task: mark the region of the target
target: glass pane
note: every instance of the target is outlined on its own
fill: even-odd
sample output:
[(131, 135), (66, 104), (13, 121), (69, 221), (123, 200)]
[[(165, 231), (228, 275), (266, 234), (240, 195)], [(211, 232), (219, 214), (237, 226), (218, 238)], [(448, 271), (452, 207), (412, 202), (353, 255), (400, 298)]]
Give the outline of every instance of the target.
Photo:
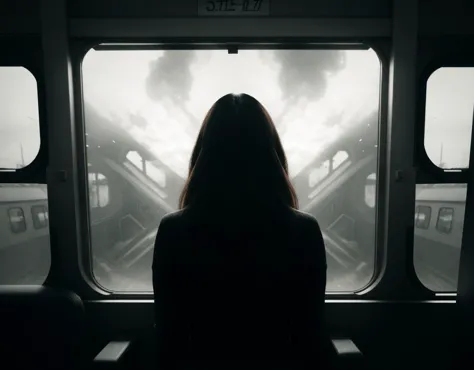
[(452, 208), (448, 208), (442, 207), (444, 208), (440, 208), (438, 217), (437, 226), (437, 230), (444, 233), (450, 233), (452, 228), (452, 224), (454, 215), (454, 209)]
[(331, 161), (327, 160), (323, 162), (321, 166), (313, 169), (310, 174), (309, 179), (309, 186), (312, 187), (316, 186), (320, 181), (328, 176), (330, 172), (330, 162)]
[(366, 180), (365, 193), (365, 201), (366, 205), (372, 208), (374, 208), (376, 204), (376, 175), (377, 174), (373, 173), (368, 176)]
[(36, 229), (46, 227), (48, 224), (48, 218), (46, 212), (46, 210), (44, 206), (32, 206), (31, 209), (33, 224)]
[(102, 174), (93, 172), (88, 172), (89, 182), (89, 204), (91, 208), (101, 208), (106, 207), (109, 203), (109, 190), (108, 181), (106, 177)]
[(349, 158), (349, 156), (347, 152), (343, 151), (339, 151), (333, 158), (333, 169), (335, 169), (337, 168)]
[(26, 69), (22, 67), (0, 67), (0, 170), (6, 171), (13, 170), (27, 166), (34, 160), (39, 151), (40, 143), (39, 120), (37, 90), (37, 85), (34, 76)]
[(425, 149), (430, 160), (438, 167), (447, 169), (458, 168), (467, 168), (469, 164), (469, 158), (474, 106), (474, 68), (460, 67), (443, 67), (432, 73), (427, 82), (425, 121)]
[(372, 180), (370, 207), (362, 213), (359, 208), (364, 204), (366, 178), (377, 171), (377, 157), (380, 63), (373, 50), (353, 50), (241, 51), (237, 54), (228, 54), (225, 50), (187, 51), (91, 51), (84, 57), (83, 70), (88, 167), (90, 173), (101, 172), (108, 180), (109, 205), (102, 208), (91, 208), (92, 245), (94, 274), (99, 283), (110, 290), (123, 291), (152, 291), (151, 267), (155, 234), (161, 219), (165, 214), (177, 209), (179, 195), (186, 179), (190, 155), (202, 121), (207, 111), (218, 98), (230, 92), (253, 94), (268, 109), (276, 124), (288, 157), (291, 178), (296, 188), (302, 210), (311, 213), (318, 219), (325, 237), (328, 262), (328, 291), (352, 291), (365, 287), (374, 273), (376, 181)]
[(416, 210), (415, 211), (415, 227), (425, 229), (429, 228), (429, 227), (431, 220), (431, 207), (427, 206), (417, 206)]
[(452, 292), (457, 290), (458, 273), (463, 230), (467, 184), (440, 184), (432, 185), (417, 185), (416, 198), (414, 247), (414, 265), (417, 276), (424, 285), (431, 290), (438, 292)]
[(24, 213), (22, 209), (23, 208), (9, 208), (8, 210), (11, 229), (12, 232), (17, 233), (24, 232), (26, 229), (26, 222), (24, 217)]
[(31, 285), (42, 284), (47, 277), (50, 267), (50, 248), (49, 227), (35, 228), (34, 210), (45, 212), (47, 202), (47, 190), (46, 185), (38, 184), (0, 184), (0, 225), (2, 225), (2, 237), (0, 241), (0, 285)]

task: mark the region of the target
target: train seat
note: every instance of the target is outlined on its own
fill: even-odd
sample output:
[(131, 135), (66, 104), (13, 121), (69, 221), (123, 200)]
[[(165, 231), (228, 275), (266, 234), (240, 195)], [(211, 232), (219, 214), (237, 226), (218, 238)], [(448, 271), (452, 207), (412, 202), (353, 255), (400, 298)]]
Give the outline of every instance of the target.
[(365, 368), (364, 360), (364, 356), (360, 350), (351, 339), (347, 338), (339, 338), (337, 339), (333, 339), (332, 342), (337, 354), (337, 369), (346, 370), (361, 370)]
[(7, 369), (76, 369), (81, 367), (81, 345), (83, 338), (83, 326), (85, 321), (84, 308), (81, 299), (74, 293), (41, 286), (0, 286), (0, 367)]

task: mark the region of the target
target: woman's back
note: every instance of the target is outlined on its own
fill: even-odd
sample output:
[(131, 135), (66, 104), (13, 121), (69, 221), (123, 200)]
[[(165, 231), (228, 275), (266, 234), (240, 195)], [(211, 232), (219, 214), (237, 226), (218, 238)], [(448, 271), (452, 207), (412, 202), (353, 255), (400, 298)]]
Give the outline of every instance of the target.
[(200, 362), (206, 368), (217, 361), (217, 366), (245, 363), (249, 368), (249, 361), (258, 361), (285, 366), (286, 361), (302, 361), (311, 367), (322, 362), (321, 352), (327, 348), (327, 339), (323, 332), (323, 311), (326, 280), (326, 266), (324, 242), (318, 224), (313, 217), (297, 211), (298, 203), (296, 193), (290, 181), (286, 156), (274, 123), (265, 108), (254, 98), (245, 94), (228, 94), (217, 101), (208, 112), (203, 122), (191, 156), (188, 176), (179, 200), (180, 211), (164, 218), (160, 225), (156, 239), (153, 272), (159, 355), (163, 364), (175, 367), (178, 360), (191, 360), (194, 367)]
[(247, 209), (236, 207), (214, 212), (189, 207), (165, 217), (160, 225), (156, 242), (153, 268), (156, 314), (158, 327), (162, 328), (160, 336), (162, 355), (170, 360), (258, 360), (273, 361), (296, 360), (312, 363), (321, 361), (320, 352), (324, 346), (323, 311), (326, 280), (326, 264), (324, 244), (319, 226), (313, 217), (286, 207), (264, 211), (265, 208)]

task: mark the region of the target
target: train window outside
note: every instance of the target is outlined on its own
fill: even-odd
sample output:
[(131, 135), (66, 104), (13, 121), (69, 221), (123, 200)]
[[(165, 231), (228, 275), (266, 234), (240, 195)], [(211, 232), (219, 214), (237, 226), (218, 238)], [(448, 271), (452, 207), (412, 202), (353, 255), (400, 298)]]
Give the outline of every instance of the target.
[(373, 173), (368, 176), (366, 180), (365, 191), (365, 202), (368, 207), (373, 208), (375, 207), (376, 201), (376, 175), (377, 174)]
[[(418, 184), (416, 192), (416, 214), (429, 213), (420, 210), (430, 208), (438, 215), (436, 226), (429, 227), (429, 220), (426, 227), (419, 227), (415, 217), (414, 254), (414, 267), (419, 280), (429, 289), (436, 292), (453, 292), (457, 290), (457, 283), (462, 237), (464, 219), (467, 184)], [(423, 220), (427, 220), (431, 217), (427, 215)]]
[(18, 207), (14, 207), (16, 208), (10, 208), (8, 211), (11, 229), (12, 233), (21, 233), (26, 231), (27, 227), (23, 209)]
[[(330, 159), (326, 160), (318, 167), (312, 170), (309, 175), (309, 186), (314, 187), (317, 185), (339, 167), (348, 160), (349, 156), (346, 151), (339, 151)], [(311, 194), (307, 194), (311, 198)]]
[(312, 187), (316, 186), (320, 181), (328, 176), (330, 172), (330, 162), (331, 161), (327, 160), (322, 163), (320, 167), (316, 168), (310, 173), (308, 181), (309, 181), (309, 186)]
[(433, 72), (427, 81), (425, 115), (425, 150), (430, 160), (438, 167), (448, 169), (469, 167), (469, 158), (474, 105), (474, 67), (443, 67)]
[(143, 158), (140, 154), (135, 151), (129, 151), (126, 157), (129, 161), (139, 169), (148, 177), (158, 184), (161, 188), (166, 186), (166, 176), (164, 172), (157, 166), (152, 162)]
[(442, 207), (439, 211), (437, 223), (436, 227), (438, 231), (448, 234), (451, 233), (454, 214), (454, 209), (452, 208)]
[[(164, 215), (177, 209), (179, 195), (186, 179), (191, 152), (204, 116), (215, 101), (226, 93), (248, 93), (258, 99), (269, 111), (277, 127), (288, 158), (290, 177), (294, 184), (300, 201), (300, 209), (316, 216), (325, 236), (328, 259), (327, 290), (333, 292), (352, 292), (365, 287), (373, 278), (375, 258), (375, 212), (367, 217), (359, 216), (360, 197), (364, 197), (364, 174), (377, 172), (378, 120), (381, 65), (375, 51), (370, 50), (241, 50), (236, 54), (230, 54), (225, 50), (90, 50), (83, 60), (83, 76), (87, 154), (90, 170), (103, 166), (114, 173), (112, 207), (114, 213), (105, 219), (90, 217), (94, 230), (91, 246), (94, 259), (93, 274), (100, 285), (112, 291), (152, 291), (151, 267), (155, 234), (161, 219)], [(346, 232), (342, 236), (340, 228), (333, 227), (345, 214), (355, 218), (358, 232)], [(159, 170), (152, 174), (144, 171), (143, 157)], [(332, 162), (332, 171), (322, 189), (314, 187), (328, 172)], [(323, 164), (322, 174), (310, 172)], [(328, 199), (334, 212), (326, 213)], [(127, 232), (119, 232), (126, 225), (120, 220), (127, 220)]]
[(430, 224), (431, 216), (431, 207), (427, 206), (418, 206), (416, 207), (415, 216), (415, 226), (418, 228), (424, 229), (428, 229)]
[(31, 211), (33, 222), (35, 229), (39, 229), (47, 227), (48, 225), (49, 218), (48, 213), (45, 206), (31, 206)]
[(34, 76), (26, 69), (22, 67), (6, 67), (2, 66), (0, 69), (0, 171), (12, 171), (29, 165), (35, 158), (39, 152), (40, 144), (39, 117), (38, 109), (37, 86)]
[(109, 187), (107, 179), (103, 174), (93, 172), (89, 172), (88, 176), (89, 178), (89, 203), (91, 208), (101, 208), (106, 207), (109, 203)]
[[(0, 242), (0, 285), (40, 285), (46, 280), (50, 267), (50, 243), (48, 227), (37, 229), (28, 225), (34, 224), (33, 207), (41, 206), (44, 213), (44, 218), (48, 221), (47, 194), (47, 187), (43, 184), (0, 184), (0, 233), (1, 237)], [(26, 211), (32, 208), (32, 212)]]

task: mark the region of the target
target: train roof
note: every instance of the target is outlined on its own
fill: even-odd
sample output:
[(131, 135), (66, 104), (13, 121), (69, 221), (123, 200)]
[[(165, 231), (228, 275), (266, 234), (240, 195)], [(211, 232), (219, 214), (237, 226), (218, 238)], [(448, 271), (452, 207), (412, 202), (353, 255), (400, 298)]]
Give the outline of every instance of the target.
[(417, 193), (416, 198), (417, 201), (426, 201), (449, 202), (465, 202), (466, 200), (467, 187), (443, 187), (427, 188), (422, 190)]
[(26, 201), (47, 200), (47, 188), (45, 185), (31, 184), (1, 184), (0, 187), (0, 203)]
[(353, 124), (348, 126), (342, 134), (342, 135), (332, 142), (326, 147), (309, 163), (303, 167), (303, 169), (298, 172), (295, 177), (306, 174), (308, 170), (313, 168), (317, 165), (324, 159), (335, 154), (341, 150), (343, 151), (355, 146), (363, 139), (364, 143), (373, 141), (373, 144), (376, 144), (376, 137), (378, 130), (373, 130), (368, 128), (371, 123), (378, 124), (378, 112), (373, 112), (362, 118), (357, 118), (355, 115)]

